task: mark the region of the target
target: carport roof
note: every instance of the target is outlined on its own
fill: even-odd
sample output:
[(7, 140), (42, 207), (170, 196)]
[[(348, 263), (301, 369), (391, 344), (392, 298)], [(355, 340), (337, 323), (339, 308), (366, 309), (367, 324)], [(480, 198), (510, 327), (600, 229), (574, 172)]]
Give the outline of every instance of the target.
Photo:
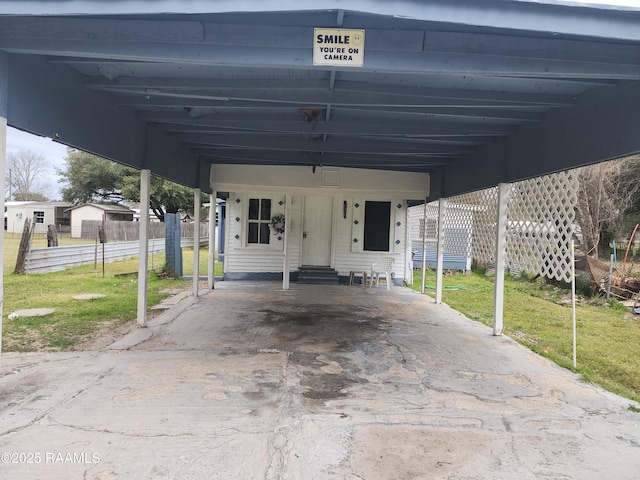
[[(559, 1), (475, 0), (392, 1), (344, 0), (332, 3), (333, 8), (296, 1), (0, 1), (0, 64), (0, 81), (6, 78), (7, 120), (14, 127), (58, 139), (62, 142), (209, 192), (209, 165), (223, 164), (334, 166), (431, 173), (431, 199), (640, 152), (640, 9), (579, 5)], [(363, 66), (318, 66), (313, 63), (314, 28), (364, 29), (365, 38)]]

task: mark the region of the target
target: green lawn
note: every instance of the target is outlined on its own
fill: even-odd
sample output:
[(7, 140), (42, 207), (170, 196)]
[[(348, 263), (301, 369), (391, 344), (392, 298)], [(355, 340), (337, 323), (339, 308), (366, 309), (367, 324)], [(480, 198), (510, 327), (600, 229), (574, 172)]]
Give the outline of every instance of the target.
[[(640, 344), (640, 319), (618, 302), (612, 301), (608, 303), (601, 299), (588, 300), (580, 297), (577, 309), (577, 367), (575, 371), (585, 379), (632, 400), (640, 401), (640, 356), (637, 349)], [(543, 284), (539, 281), (516, 280), (509, 277), (505, 278), (504, 333), (536, 352), (567, 368), (572, 369), (572, 314), (569, 290)], [(478, 271), (470, 275), (460, 273), (443, 277), (443, 302), (470, 318), (491, 326), (493, 322), (493, 277), (487, 277)], [(434, 296), (435, 273), (430, 271), (426, 276), (427, 293)], [(420, 291), (421, 273), (417, 270), (412, 288)]]
[[(3, 330), (3, 351), (65, 350), (86, 339), (100, 328), (109, 328), (134, 320), (137, 312), (137, 280), (138, 258), (134, 258), (106, 264), (103, 278), (101, 264), (96, 271), (93, 264), (48, 274), (13, 275), (13, 267), (5, 269), (4, 280)], [(164, 253), (155, 254), (149, 263), (150, 267), (148, 291), (148, 307), (156, 304), (168, 294), (159, 292), (165, 289), (191, 289), (191, 282), (163, 278), (156, 274), (164, 263)], [(54, 313), (45, 317), (18, 318), (10, 321), (7, 316), (16, 310), (49, 307), (56, 309)], [(193, 271), (193, 248), (183, 251), (184, 275), (191, 275)], [(200, 275), (207, 275), (208, 254), (206, 247), (200, 250)], [(72, 296), (85, 293), (95, 293), (107, 295), (103, 298), (84, 301), (73, 300)], [(216, 263), (215, 275), (222, 275), (222, 264)]]
[[(137, 302), (137, 276), (118, 277), (80, 274), (73, 270), (40, 275), (5, 275), (4, 289), (3, 328), (3, 351), (65, 350), (100, 328), (113, 326), (136, 318)], [(168, 295), (159, 291), (168, 288), (184, 288), (188, 282), (164, 280), (154, 273), (149, 273), (148, 306), (154, 305)], [(7, 315), (16, 310), (34, 308), (49, 307), (56, 309), (53, 314), (42, 317), (19, 317), (10, 321)], [(79, 301), (72, 298), (75, 294), (94, 293), (107, 295), (103, 298)]]

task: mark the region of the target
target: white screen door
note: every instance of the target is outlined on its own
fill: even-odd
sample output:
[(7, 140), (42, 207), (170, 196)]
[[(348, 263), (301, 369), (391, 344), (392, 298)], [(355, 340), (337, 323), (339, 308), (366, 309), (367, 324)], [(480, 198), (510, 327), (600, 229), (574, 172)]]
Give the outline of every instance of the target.
[(330, 266), (331, 260), (332, 222), (333, 198), (329, 197), (306, 197), (305, 201), (303, 227), (302, 264), (312, 266)]

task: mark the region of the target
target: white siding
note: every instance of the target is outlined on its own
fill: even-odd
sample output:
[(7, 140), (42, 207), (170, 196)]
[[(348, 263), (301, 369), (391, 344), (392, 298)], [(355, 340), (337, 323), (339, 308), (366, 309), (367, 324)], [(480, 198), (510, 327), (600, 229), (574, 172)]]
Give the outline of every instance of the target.
[(72, 210), (71, 213), (71, 238), (81, 238), (81, 228), (83, 220), (93, 220), (102, 221), (104, 213), (102, 209), (97, 208), (90, 205), (85, 205)]
[(42, 234), (47, 232), (48, 225), (56, 223), (56, 207), (43, 204), (23, 204), (25, 205), (11, 206), (7, 206), (7, 231), (14, 233), (22, 233), (26, 218), (34, 219), (34, 212), (44, 212), (44, 219), (43, 223), (36, 223), (34, 233)]
[[(332, 265), (340, 276), (348, 276), (351, 270), (362, 271), (369, 271), (373, 262), (381, 256), (391, 256), (395, 259), (394, 274), (396, 279), (404, 279), (405, 273), (407, 227), (406, 216), (406, 202), (400, 198), (371, 194), (355, 198), (351, 196), (334, 196)], [(246, 245), (246, 223), (248, 198), (272, 198), (272, 215), (284, 212), (284, 205), (279, 205), (279, 194), (264, 192), (230, 192), (227, 210), (225, 273), (274, 273), (283, 271), (283, 250), (278, 248), (282, 243), (277, 240), (270, 246)], [(353, 235), (359, 235), (359, 244), (363, 243), (363, 232), (364, 214), (364, 204), (366, 200), (391, 201), (390, 237), (390, 252), (373, 252), (359, 251), (353, 248)], [(292, 194), (287, 221), (289, 230), (289, 259), (291, 271), (295, 271), (301, 264), (301, 255), (304, 196)], [(354, 214), (354, 205), (357, 201), (359, 205)], [(354, 219), (359, 221), (354, 230)], [(346, 202), (346, 217), (343, 203)], [(273, 243), (274, 236), (270, 238)]]
[[(405, 202), (397, 198), (381, 197), (373, 195), (354, 198), (350, 197), (338, 197), (338, 206), (336, 230), (334, 237), (334, 267), (340, 276), (348, 276), (350, 271), (370, 271), (372, 263), (379, 257), (393, 257), (395, 261), (393, 272), (396, 279), (404, 279), (405, 271), (404, 265), (405, 257), (405, 232), (406, 226), (405, 217), (406, 213)], [(363, 242), (364, 204), (366, 200), (385, 201), (391, 201), (391, 213), (390, 252), (375, 252), (363, 251), (362, 246)], [(354, 246), (352, 234), (360, 235), (359, 242), (360, 246)], [(347, 219), (343, 218), (342, 206), (345, 200), (347, 204)], [(400, 226), (395, 225), (399, 220)], [(401, 208), (396, 208), (399, 203)], [(358, 224), (353, 224), (356, 219)], [(360, 206), (355, 208), (356, 203)], [(397, 239), (400, 243), (396, 244)]]
[[(285, 213), (285, 195), (262, 192), (254, 192), (248, 193), (234, 192), (229, 195), (227, 206), (227, 219), (228, 223), (226, 231), (225, 273), (282, 272), (283, 268), (283, 237), (278, 241), (278, 235), (271, 234), (269, 245), (246, 245), (246, 229), (249, 198), (270, 198), (272, 202), (271, 216)], [(290, 237), (289, 244), (290, 266), (294, 271), (299, 264), (301, 229), (300, 231), (301, 196), (294, 195), (291, 199), (289, 218), (284, 219), (288, 223)]]
[(22, 233), (24, 226), (25, 221), (28, 216), (26, 205), (19, 206), (7, 207), (7, 231), (14, 233)]

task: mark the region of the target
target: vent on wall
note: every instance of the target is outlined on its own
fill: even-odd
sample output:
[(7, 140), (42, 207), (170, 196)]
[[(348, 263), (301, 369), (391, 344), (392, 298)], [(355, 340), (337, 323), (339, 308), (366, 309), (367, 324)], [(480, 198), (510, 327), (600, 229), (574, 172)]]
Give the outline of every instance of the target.
[(330, 169), (322, 168), (322, 186), (339, 186), (339, 169)]

